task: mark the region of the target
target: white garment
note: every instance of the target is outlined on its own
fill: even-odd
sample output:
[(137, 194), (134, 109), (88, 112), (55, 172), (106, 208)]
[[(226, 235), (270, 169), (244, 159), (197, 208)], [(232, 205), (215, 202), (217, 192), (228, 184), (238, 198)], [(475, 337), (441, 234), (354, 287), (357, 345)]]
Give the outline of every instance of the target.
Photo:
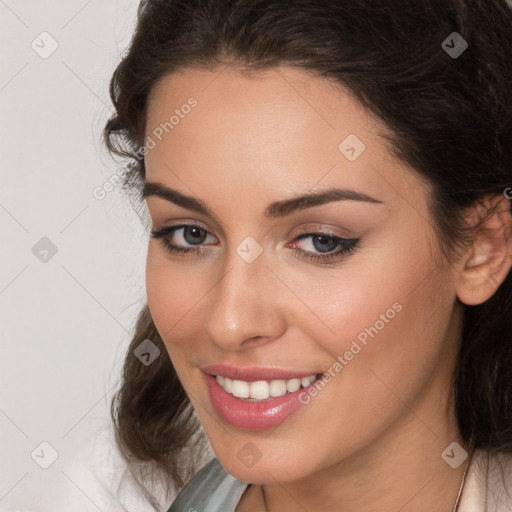
[[(119, 451), (115, 443), (112, 427), (99, 431), (97, 436), (89, 441), (64, 470), (65, 474), (88, 496), (90, 504), (87, 504), (87, 500), (80, 500), (81, 506), (80, 511), (76, 508), (77, 492), (70, 484), (69, 492), (59, 497), (53, 512), (97, 512), (99, 508), (102, 512), (155, 512), (155, 508), (148, 501), (134, 479)], [(174, 496), (165, 502), (163, 495), (163, 489), (156, 489), (154, 495), (160, 506), (160, 510), (166, 510)]]
[(508, 455), (502, 454), (497, 457), (489, 457), (487, 453), (479, 449), (475, 453), (469, 469), (460, 502), (459, 508), (459, 512), (512, 512), (512, 455)]
[[(57, 496), (51, 512), (119, 512), (166, 512), (174, 499), (175, 494), (165, 499), (163, 485), (154, 484), (150, 492), (157, 502), (158, 508), (153, 507), (134, 478), (119, 451), (115, 442), (112, 423), (108, 428), (104, 428), (98, 431), (96, 436), (89, 438), (63, 471), (74, 484), (66, 486), (67, 491)], [(213, 457), (213, 452), (209, 451), (199, 463), (199, 468)], [(77, 505), (77, 495), (80, 499), (80, 506)], [(81, 494), (85, 494), (88, 498), (82, 498)]]

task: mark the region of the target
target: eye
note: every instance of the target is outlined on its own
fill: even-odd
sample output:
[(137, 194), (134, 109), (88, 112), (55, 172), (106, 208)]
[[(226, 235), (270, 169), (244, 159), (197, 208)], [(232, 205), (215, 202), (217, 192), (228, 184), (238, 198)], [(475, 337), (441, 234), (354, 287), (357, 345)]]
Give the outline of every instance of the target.
[[(322, 231), (302, 234), (288, 245), (295, 249), (298, 257), (321, 262), (332, 262), (354, 253), (357, 249), (360, 239), (352, 239), (340, 237)], [(205, 242), (209, 237), (215, 241), (215, 237), (206, 230), (197, 225), (191, 224), (152, 228), (151, 238), (160, 239), (164, 247), (169, 253), (180, 254), (199, 254), (203, 252)], [(296, 248), (302, 241), (310, 239), (307, 243), (302, 243), (303, 248)]]
[[(340, 237), (323, 232), (313, 232), (300, 235), (296, 240), (300, 241), (310, 239), (307, 243), (303, 244), (303, 248), (298, 250), (300, 256), (314, 261), (329, 262), (345, 257), (353, 253), (357, 250), (360, 239), (352, 239)], [(295, 247), (299, 244), (294, 241), (291, 245)]]
[(209, 236), (215, 240), (207, 231), (196, 225), (189, 224), (185, 225), (162, 227), (157, 227), (151, 230), (151, 234), (152, 238), (159, 239), (167, 250), (172, 253), (198, 253), (202, 245)]

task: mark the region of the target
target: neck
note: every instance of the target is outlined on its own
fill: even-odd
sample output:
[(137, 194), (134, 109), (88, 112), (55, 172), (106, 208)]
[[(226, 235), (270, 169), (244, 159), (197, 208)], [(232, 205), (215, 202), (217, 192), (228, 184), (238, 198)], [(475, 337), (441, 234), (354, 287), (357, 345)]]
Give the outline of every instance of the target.
[[(469, 460), (465, 460), (458, 468), (454, 469), (441, 457), (442, 452), (455, 440), (469, 453), (469, 448), (458, 436), (454, 438), (455, 429), (447, 427), (444, 431), (433, 433), (426, 427), (419, 435), (426, 440), (416, 439), (414, 443), (407, 435), (396, 437), (391, 431), (379, 446), (370, 446), (353, 457), (310, 477), (305, 481), (259, 487), (267, 512), (281, 511), (279, 512), (297, 511), (297, 504), (309, 512), (332, 510), (359, 512), (374, 510), (385, 512), (453, 512)], [(421, 421), (409, 413), (405, 421), (416, 422)], [(409, 439), (408, 444), (404, 443), (402, 439)]]

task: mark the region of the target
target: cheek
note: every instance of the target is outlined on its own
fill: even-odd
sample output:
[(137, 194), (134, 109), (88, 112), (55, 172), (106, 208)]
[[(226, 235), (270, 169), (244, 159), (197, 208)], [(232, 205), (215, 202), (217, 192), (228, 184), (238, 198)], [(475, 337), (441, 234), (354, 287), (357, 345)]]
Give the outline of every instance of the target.
[(146, 291), (149, 308), (156, 327), (169, 352), (174, 345), (179, 345), (182, 341), (188, 344), (196, 337), (191, 334), (191, 329), (198, 329), (197, 311), (203, 301), (207, 299), (208, 292), (212, 286), (209, 282), (206, 273), (198, 271), (188, 270), (186, 263), (174, 262), (166, 256), (163, 250), (157, 246), (157, 242), (151, 241), (149, 246), (146, 267)]
[[(434, 373), (441, 370), (443, 353), (454, 305), (454, 295), (448, 286), (445, 273), (436, 267), (424, 243), (421, 252), (417, 252), (413, 246), (364, 264), (366, 272), (356, 271), (357, 281), (345, 280), (345, 290), (340, 292), (333, 286), (325, 291), (323, 300), (329, 314), (325, 314), (324, 319), (335, 333), (325, 347), (335, 361), (338, 356), (343, 356), (343, 364), (337, 366), (339, 376), (334, 387), (339, 387), (339, 399), (342, 410), (357, 410), (363, 416), (368, 415), (367, 425), (371, 425), (376, 411), (382, 411), (382, 418), (391, 417), (403, 406), (401, 400), (407, 402), (414, 399)], [(338, 296), (338, 303), (328, 309), (327, 304), (336, 301)]]
[[(330, 361), (326, 359), (326, 369), (332, 377), (324, 390), (318, 393), (319, 399), (311, 395), (311, 401), (315, 416), (329, 418), (329, 425), (325, 431), (325, 446), (338, 446), (327, 456), (331, 463), (362, 446), (381, 432), (407, 410), (406, 404), (412, 404), (428, 386), (431, 377), (438, 372), (448, 375), (449, 359), (442, 357), (453, 308), (453, 295), (449, 287), (444, 285), (444, 274), (437, 268), (424, 244), (420, 253), (414, 255), (415, 247), (394, 252), (386, 248), (377, 258), (348, 264), (338, 275), (324, 281), (301, 275), (300, 290), (304, 302), (311, 305), (322, 322), (312, 315), (296, 314), (295, 319), (306, 338), (315, 342), (316, 347), (329, 355)], [(449, 385), (446, 377), (442, 385)]]
[(424, 232), (415, 238), (412, 232), (401, 240), (374, 247), (372, 251), (352, 256), (338, 271), (332, 270), (328, 279), (320, 278), (320, 274), (301, 274), (294, 291), (314, 311), (315, 315), (294, 315), (305, 333), (328, 353), (333, 365), (340, 355), (345, 361), (342, 369), (337, 364), (337, 370), (350, 377), (358, 385), (367, 385), (369, 368), (385, 376), (387, 383), (403, 387), (404, 377), (413, 378), (418, 382), (433, 368), (443, 346), (453, 309), (455, 296), (448, 283), (448, 275), (438, 267), (432, 257)]

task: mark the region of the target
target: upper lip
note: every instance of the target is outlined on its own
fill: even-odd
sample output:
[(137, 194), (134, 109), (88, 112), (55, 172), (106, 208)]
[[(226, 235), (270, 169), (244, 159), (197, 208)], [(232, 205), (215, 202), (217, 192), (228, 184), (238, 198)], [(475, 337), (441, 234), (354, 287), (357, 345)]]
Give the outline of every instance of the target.
[(270, 381), (275, 380), (289, 380), (295, 378), (300, 378), (318, 374), (322, 372), (296, 370), (272, 367), (259, 367), (255, 366), (251, 367), (247, 366), (245, 367), (222, 364), (207, 364), (200, 367), (202, 371), (207, 374), (216, 376), (219, 375), (235, 380), (240, 380), (248, 382), (252, 382), (264, 380)]

